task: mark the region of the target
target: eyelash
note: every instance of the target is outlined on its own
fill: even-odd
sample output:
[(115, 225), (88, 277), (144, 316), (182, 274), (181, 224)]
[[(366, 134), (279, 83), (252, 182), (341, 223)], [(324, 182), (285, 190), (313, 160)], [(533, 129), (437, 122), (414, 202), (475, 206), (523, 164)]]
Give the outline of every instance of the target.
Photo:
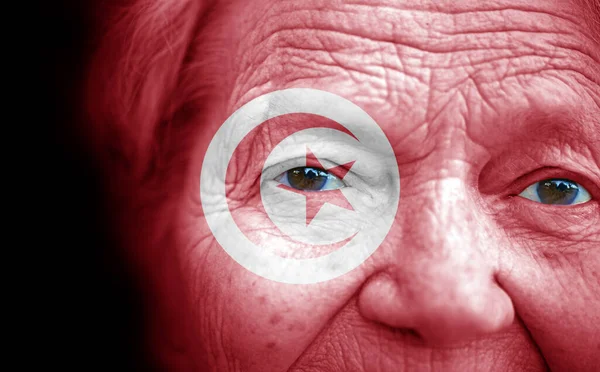
[[(301, 157), (291, 159), (272, 165), (265, 169), (261, 175), (259, 175), (258, 180), (269, 181), (274, 180), (283, 174), (295, 168), (301, 168), (306, 166), (302, 163), (305, 158)], [(351, 169), (348, 172), (342, 181), (345, 185), (345, 187), (357, 187), (356, 183), (360, 181), (361, 175), (358, 174)], [(328, 159), (319, 159), (325, 163), (323, 165), (330, 169), (330, 168), (340, 165)], [(326, 169), (324, 171), (329, 173)]]
[[(511, 189), (517, 192), (512, 192), (507, 196), (512, 197), (519, 196), (524, 190), (533, 184), (539, 182), (549, 179), (568, 179), (582, 186), (589, 192), (591, 199), (587, 202), (578, 204), (561, 206), (566, 207), (574, 208), (594, 202), (598, 202), (600, 195), (600, 188), (592, 182), (577, 173), (554, 167), (544, 167), (520, 177), (516, 180), (513, 188)], [(550, 207), (555, 207), (557, 206), (538, 203), (532, 201), (533, 203)]]
[(273, 179), (287, 186), (297, 188), (291, 184), (289, 177), (289, 172), (299, 169), (312, 169), (320, 173), (324, 173), (327, 175), (327, 179), (320, 190), (311, 190), (314, 191), (320, 191), (320, 192), (348, 187), (348, 183), (334, 174), (324, 169), (316, 167), (302, 166), (304, 167), (297, 167), (289, 169), (283, 172), (278, 176)]

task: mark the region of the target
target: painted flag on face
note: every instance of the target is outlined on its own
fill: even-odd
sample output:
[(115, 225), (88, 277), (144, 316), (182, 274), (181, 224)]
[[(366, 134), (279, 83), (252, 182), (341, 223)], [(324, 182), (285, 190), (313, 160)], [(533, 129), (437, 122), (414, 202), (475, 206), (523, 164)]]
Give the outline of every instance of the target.
[[(351, 102), (334, 94), (314, 89), (295, 88), (270, 93), (254, 99), (233, 113), (220, 128), (210, 143), (202, 167), (200, 191), (205, 218), (215, 238), (226, 252), (243, 267), (264, 278), (285, 283), (303, 284), (327, 281), (351, 271), (362, 263), (378, 248), (390, 229), (396, 214), (400, 191), (398, 168), (393, 150), (383, 131), (369, 115)], [(385, 182), (386, 188), (370, 187), (373, 182)]]

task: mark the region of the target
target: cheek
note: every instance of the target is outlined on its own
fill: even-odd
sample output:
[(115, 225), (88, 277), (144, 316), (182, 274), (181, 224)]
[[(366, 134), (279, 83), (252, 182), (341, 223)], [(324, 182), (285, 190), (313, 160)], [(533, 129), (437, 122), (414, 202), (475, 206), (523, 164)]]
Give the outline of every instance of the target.
[[(600, 253), (597, 242), (597, 234), (589, 232), (585, 238), (569, 236), (569, 232), (582, 224), (564, 224), (561, 229), (541, 232), (536, 229), (528, 229), (525, 221), (517, 225), (511, 220), (504, 225), (511, 240), (512, 250), (502, 255), (501, 266), (498, 276), (499, 283), (511, 297), (515, 308), (545, 356), (548, 363), (558, 370), (571, 370), (575, 365), (584, 370), (597, 360), (597, 349), (600, 345), (600, 283), (598, 275), (600, 264)], [(539, 213), (530, 213), (530, 220), (540, 218)], [(557, 225), (560, 218), (556, 217), (553, 225)]]
[(214, 363), (227, 363), (226, 358), (234, 358), (244, 371), (252, 369), (268, 360), (268, 365), (260, 366), (260, 371), (283, 370), (294, 361), (326, 325), (328, 321), (348, 300), (356, 290), (360, 279), (351, 274), (322, 284), (306, 285), (296, 285), (284, 284), (268, 280), (254, 274), (242, 267), (229, 256), (214, 239), (202, 217), (195, 217), (195, 229), (180, 229), (180, 242), (188, 242), (178, 244), (184, 283), (192, 304), (189, 310), (198, 336), (196, 342), (200, 350), (207, 350), (213, 355), (220, 355)]
[[(193, 326), (193, 347), (197, 348), (198, 352), (215, 356), (213, 363), (217, 365), (217, 370), (227, 370), (233, 359), (240, 366), (239, 370), (284, 370), (290, 366), (357, 290), (364, 277), (360, 270), (324, 283), (308, 285), (298, 285), (284, 284), (268, 280), (254, 274), (237, 263), (217, 242), (207, 224), (200, 199), (200, 173), (203, 157), (216, 130), (216, 126), (195, 143), (189, 172), (181, 201), (178, 207), (176, 227), (176, 247), (182, 274), (182, 281), (189, 299), (187, 307)], [(258, 212), (246, 206), (231, 212), (240, 216), (239, 221), (250, 221)], [(239, 226), (250, 235), (259, 228), (255, 226)], [(240, 169), (247, 168), (245, 162), (231, 165)], [(221, 123), (227, 118), (212, 118), (209, 122)]]

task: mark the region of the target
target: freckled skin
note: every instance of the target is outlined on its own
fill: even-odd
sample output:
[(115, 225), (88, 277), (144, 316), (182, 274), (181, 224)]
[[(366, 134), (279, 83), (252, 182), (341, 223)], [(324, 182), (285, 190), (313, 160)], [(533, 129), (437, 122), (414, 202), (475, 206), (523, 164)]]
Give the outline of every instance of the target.
[[(545, 166), (558, 167), (589, 180), (585, 187), (598, 198), (600, 181), (600, 49), (581, 25), (576, 7), (549, 1), (444, 2), (360, 1), (351, 3), (265, 0), (217, 5), (202, 27), (190, 60), (202, 61), (182, 69), (182, 81), (220, 75), (218, 83), (202, 85), (202, 108), (184, 120), (202, 123), (180, 188), (172, 192), (170, 233), (163, 243), (173, 257), (155, 266), (165, 268), (165, 280), (184, 293), (165, 296), (178, 315), (165, 324), (185, 330), (180, 346), (190, 370), (239, 371), (545, 371), (593, 371), (600, 361), (600, 212), (597, 201), (567, 209), (540, 205), (517, 197), (516, 179)], [(352, 272), (329, 282), (310, 285), (289, 285), (268, 281), (247, 271), (232, 260), (215, 241), (203, 218), (199, 196), (199, 175), (204, 154), (215, 131), (233, 111), (254, 98), (273, 90), (305, 86), (333, 92), (358, 104), (379, 123), (396, 151), (401, 178), (400, 208), (391, 232), (373, 256)]]

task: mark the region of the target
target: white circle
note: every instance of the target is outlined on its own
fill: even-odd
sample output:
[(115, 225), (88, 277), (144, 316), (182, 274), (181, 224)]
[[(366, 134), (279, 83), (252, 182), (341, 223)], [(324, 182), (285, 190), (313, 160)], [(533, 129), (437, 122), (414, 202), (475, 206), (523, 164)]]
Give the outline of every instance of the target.
[[(200, 194), (204, 216), (210, 229), (218, 243), (234, 260), (248, 270), (264, 278), (282, 283), (297, 284), (307, 284), (328, 281), (347, 273), (359, 266), (376, 250), (386, 237), (395, 219), (400, 193), (400, 177), (394, 151), (383, 131), (375, 121), (362, 109), (350, 101), (332, 93), (308, 88), (294, 88), (273, 92), (257, 97), (234, 112), (221, 126), (210, 143), (204, 158), (200, 179)], [(236, 224), (229, 210), (226, 194), (225, 180), (229, 163), (237, 147), (249, 132), (266, 121), (281, 115), (299, 113), (320, 115), (340, 124), (356, 137), (360, 143), (377, 150), (380, 155), (378, 159), (391, 177), (391, 187), (386, 189), (386, 202), (372, 222), (373, 228), (361, 230), (344, 246), (328, 254), (318, 257), (301, 259), (285, 258), (251, 242)]]

